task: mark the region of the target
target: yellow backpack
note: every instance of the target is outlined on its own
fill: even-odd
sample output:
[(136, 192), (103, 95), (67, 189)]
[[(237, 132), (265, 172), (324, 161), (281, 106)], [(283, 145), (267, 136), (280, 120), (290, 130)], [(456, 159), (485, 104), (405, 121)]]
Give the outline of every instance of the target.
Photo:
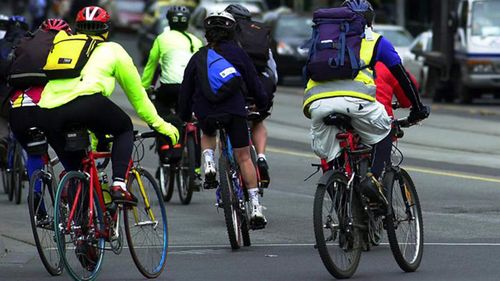
[(83, 34), (70, 35), (63, 31), (60, 31), (55, 37), (45, 65), (43, 69), (49, 80), (55, 79), (72, 78), (79, 77), (81, 71), (87, 62), (92, 52), (98, 44), (104, 41), (104, 39)]

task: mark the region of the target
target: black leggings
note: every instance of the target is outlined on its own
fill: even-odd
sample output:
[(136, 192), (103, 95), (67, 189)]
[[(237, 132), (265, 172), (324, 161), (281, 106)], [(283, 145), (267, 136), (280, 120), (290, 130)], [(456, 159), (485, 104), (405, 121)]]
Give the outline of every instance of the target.
[(56, 152), (66, 170), (78, 170), (81, 165), (81, 161), (85, 155), (83, 151), (66, 151), (64, 148), (66, 143), (64, 135), (66, 131), (75, 127), (84, 127), (98, 134), (110, 134), (114, 136), (114, 142), (112, 148), (112, 164), (113, 178), (125, 179), (129, 163), (133, 148), (133, 126), (130, 117), (119, 107), (106, 97), (99, 94), (92, 94), (94, 95), (81, 96), (70, 102), (54, 109), (46, 110), (51, 126), (48, 133), (48, 139), (50, 144)]
[(373, 149), (371, 171), (376, 178), (380, 177), (383, 171), (386, 166), (390, 165), (391, 161), (392, 139), (393, 134), (389, 134), (389, 135), (376, 144)]

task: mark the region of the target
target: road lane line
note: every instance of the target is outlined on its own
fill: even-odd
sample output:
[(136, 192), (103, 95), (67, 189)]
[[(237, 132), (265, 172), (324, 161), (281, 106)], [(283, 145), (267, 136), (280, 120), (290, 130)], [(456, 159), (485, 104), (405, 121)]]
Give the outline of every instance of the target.
[[(462, 246), (473, 247), (478, 246), (485, 247), (487, 246), (500, 247), (500, 243), (483, 243), (479, 242), (475, 243), (443, 242), (428, 242), (430, 243), (425, 242), (424, 245), (427, 246)], [(312, 247), (316, 244), (312, 243), (262, 243), (260, 244), (252, 244), (252, 247), (308, 247)], [(212, 245), (169, 245), (169, 248), (174, 249), (180, 249), (184, 248), (188, 249), (205, 248), (227, 248), (231, 246), (224, 244), (214, 244)], [(389, 243), (386, 242), (379, 244), (385, 246), (389, 246)]]
[[(459, 173), (451, 171), (440, 170), (424, 168), (425, 167), (409, 166), (402, 166), (408, 171), (415, 172), (434, 175), (450, 177), (472, 180), (487, 182), (496, 183), (500, 183), (500, 178), (480, 176), (481, 175), (473, 174)], [(312, 153), (308, 153), (297, 151), (285, 149), (274, 147), (268, 147), (267, 151), (286, 155), (302, 157), (315, 159), (319, 162), (318, 157)]]

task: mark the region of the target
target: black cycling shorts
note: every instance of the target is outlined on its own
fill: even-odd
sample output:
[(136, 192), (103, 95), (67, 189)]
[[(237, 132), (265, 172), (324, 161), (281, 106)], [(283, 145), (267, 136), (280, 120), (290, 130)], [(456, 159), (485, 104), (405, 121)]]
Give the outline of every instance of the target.
[(203, 133), (209, 136), (216, 136), (216, 132), (219, 127), (218, 123), (223, 126), (230, 139), (231, 143), (234, 148), (241, 148), (249, 146), (249, 135), (247, 122), (246, 118), (240, 116), (225, 114), (226, 115), (210, 116), (199, 121), (199, 125)]

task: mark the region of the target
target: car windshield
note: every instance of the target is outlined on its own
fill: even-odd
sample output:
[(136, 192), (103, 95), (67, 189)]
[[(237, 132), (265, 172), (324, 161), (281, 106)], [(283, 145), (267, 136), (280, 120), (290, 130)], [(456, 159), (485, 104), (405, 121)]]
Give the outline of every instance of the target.
[(472, 9), (472, 36), (500, 36), (500, 13), (498, 12), (500, 9), (500, 1), (479, 1), (474, 3)]
[(407, 32), (405, 30), (397, 29), (383, 29), (379, 30), (375, 30), (375, 31), (383, 36), (387, 39), (396, 47), (404, 47), (408, 46), (412, 43), (413, 39), (411, 35)]
[(283, 38), (287, 37), (308, 38), (311, 36), (312, 29), (311, 28), (313, 23), (310, 18), (300, 17), (295, 16), (293, 17), (281, 17), (277, 22), (275, 32), (276, 36)]

